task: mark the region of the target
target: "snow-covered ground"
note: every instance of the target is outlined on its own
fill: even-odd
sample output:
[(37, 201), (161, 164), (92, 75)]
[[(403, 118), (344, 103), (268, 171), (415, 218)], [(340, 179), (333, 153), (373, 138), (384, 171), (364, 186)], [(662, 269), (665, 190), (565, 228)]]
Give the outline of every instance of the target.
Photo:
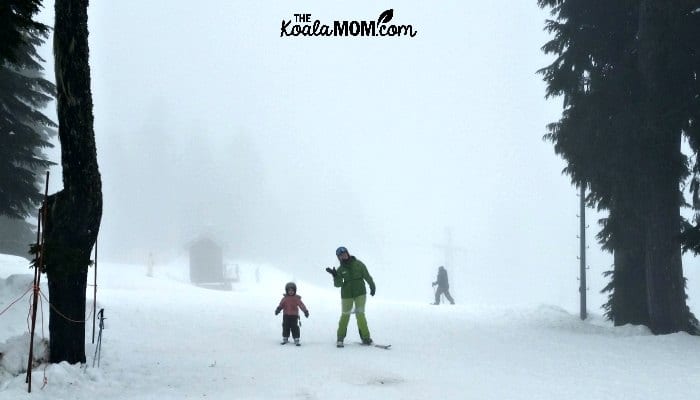
[[(154, 277), (147, 277), (145, 266), (101, 263), (98, 267), (98, 308), (106, 310), (99, 368), (93, 365), (92, 318), (87, 325), (87, 365), (41, 365), (34, 370), (32, 394), (28, 394), (24, 374), (12, 376), (25, 366), (28, 347), (27, 322), (29, 295), (23, 297), (0, 316), (0, 399), (389, 399), (697, 399), (696, 385), (700, 378), (700, 341), (684, 333), (654, 337), (643, 327), (614, 328), (595, 314), (586, 322), (554, 305), (523, 308), (465, 304), (431, 306), (424, 302), (396, 302), (382, 298), (380, 281), (377, 296), (368, 300), (368, 322), (375, 342), (393, 344), (390, 350), (361, 346), (353, 319), (344, 349), (335, 348), (335, 333), (339, 311), (339, 292), (330, 285), (319, 288), (298, 280), (299, 293), (310, 310), (310, 319), (302, 319), (302, 347), (279, 346), (281, 317), (273, 314), (286, 282), (293, 277), (270, 266), (240, 264), (241, 280), (230, 292), (205, 289), (189, 285), (185, 260), (157, 266)], [(27, 291), (32, 277), (25, 260), (0, 254), (0, 312)], [(48, 339), (48, 304), (43, 303), (43, 335)], [(255, 280), (255, 268), (260, 270), (260, 283)], [(42, 324), (38, 321), (38, 336), (42, 336)]]

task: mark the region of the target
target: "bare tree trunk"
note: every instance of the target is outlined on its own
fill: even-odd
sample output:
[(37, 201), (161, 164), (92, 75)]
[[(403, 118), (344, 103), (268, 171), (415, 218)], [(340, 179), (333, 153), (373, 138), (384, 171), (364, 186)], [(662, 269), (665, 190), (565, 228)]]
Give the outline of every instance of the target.
[[(649, 327), (656, 334), (665, 334), (689, 329), (689, 316), (686, 304), (685, 285), (682, 266), (680, 236), (680, 218), (678, 176), (670, 171), (670, 167), (659, 165), (661, 159), (651, 160), (651, 169), (646, 176), (648, 180), (647, 204), (645, 237), (647, 243), (644, 259), (646, 265), (647, 297), (650, 321)], [(665, 160), (680, 154), (680, 134), (675, 138), (667, 132), (668, 139), (675, 139), (676, 143), (655, 143), (656, 151), (667, 148)]]
[(63, 172), (63, 190), (50, 197), (45, 235), (45, 264), (52, 307), (50, 315), (50, 361), (54, 363), (65, 361), (72, 363), (85, 363), (85, 312), (87, 272), (90, 262), (90, 255), (98, 234), (102, 211), (101, 180), (97, 162), (93, 123), (90, 77), (87, 20), (88, 0), (55, 0), (54, 48), (57, 100), (57, 108)]
[(616, 326), (627, 325), (625, 324), (649, 325), (649, 314), (646, 299), (647, 292), (644, 257), (645, 241), (643, 225), (644, 221), (637, 210), (639, 205), (637, 196), (634, 189), (625, 187), (616, 196), (617, 200), (610, 212), (611, 216), (615, 218), (614, 237), (614, 273), (612, 281), (613, 290), (610, 301), (610, 314)]
[(685, 77), (673, 62), (679, 54), (674, 47), (679, 39), (675, 28), (680, 25), (679, 18), (681, 14), (678, 3), (668, 0), (642, 0), (640, 9), (638, 38), (639, 42), (639, 66), (642, 79), (643, 100), (642, 115), (643, 124), (639, 137), (643, 144), (646, 157), (640, 171), (644, 189), (642, 201), (647, 221), (644, 234), (647, 243), (644, 259), (646, 265), (647, 299), (650, 317), (650, 329), (656, 334), (671, 333), (689, 329), (689, 311), (686, 304), (685, 286), (682, 267), (680, 237), (680, 195), (679, 184), (683, 167), (681, 157), (681, 135), (682, 119), (681, 115), (682, 87)]

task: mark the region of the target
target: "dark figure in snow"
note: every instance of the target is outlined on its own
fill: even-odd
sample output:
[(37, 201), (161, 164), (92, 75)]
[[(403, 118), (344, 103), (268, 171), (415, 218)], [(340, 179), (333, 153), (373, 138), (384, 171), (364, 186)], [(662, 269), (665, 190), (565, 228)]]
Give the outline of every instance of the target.
[(451, 304), (454, 305), (454, 300), (449, 292), (449, 287), (448, 276), (444, 266), (440, 266), (438, 270), (437, 280), (431, 284), (433, 287), (437, 286), (435, 293), (435, 301), (434, 305), (439, 305), (441, 300), (441, 295), (444, 294)]
[(339, 247), (336, 251), (336, 255), (340, 263), (339, 267), (335, 268), (326, 268), (326, 271), (333, 276), (334, 286), (341, 288), (341, 297), (342, 311), (337, 331), (337, 347), (344, 347), (344, 342), (351, 313), (354, 305), (354, 311), (360, 336), (363, 344), (369, 345), (373, 343), (370, 334), (365, 314), (366, 294), (366, 290), (365, 281), (369, 284), (371, 297), (375, 295), (376, 289), (375, 284), (366, 267), (362, 262), (355, 257), (350, 255), (348, 251), (345, 247)]
[(297, 288), (295, 283), (290, 282), (285, 285), (285, 293), (283, 297), (275, 311), (275, 315), (278, 315), (283, 310), (283, 338), (281, 344), (285, 346), (289, 341), (290, 330), (296, 346), (300, 346), (299, 308), (303, 311), (306, 318), (309, 318), (309, 312), (305, 305), (302, 301), (300, 296), (296, 294)]

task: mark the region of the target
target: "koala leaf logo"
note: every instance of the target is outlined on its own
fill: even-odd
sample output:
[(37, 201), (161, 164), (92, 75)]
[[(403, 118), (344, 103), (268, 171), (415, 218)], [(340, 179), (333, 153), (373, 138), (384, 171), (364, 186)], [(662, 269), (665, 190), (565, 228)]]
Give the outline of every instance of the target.
[(393, 16), (393, 9), (389, 9), (381, 13), (379, 17), (378, 18), (378, 23), (387, 23), (392, 20)]

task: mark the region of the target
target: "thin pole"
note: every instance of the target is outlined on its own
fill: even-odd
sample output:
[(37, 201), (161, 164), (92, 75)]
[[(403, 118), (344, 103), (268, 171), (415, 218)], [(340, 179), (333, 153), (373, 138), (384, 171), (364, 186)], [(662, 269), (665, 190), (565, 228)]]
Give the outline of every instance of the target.
[(33, 346), (36, 322), (37, 306), (41, 272), (41, 267), (43, 263), (43, 246), (44, 242), (43, 237), (42, 227), (44, 227), (46, 222), (46, 214), (48, 205), (47, 201), (49, 180), (49, 170), (46, 174), (45, 191), (43, 203), (38, 217), (37, 232), (37, 253), (35, 257), (35, 263), (33, 295), (30, 339), (30, 343), (26, 382), (28, 385), (28, 392), (31, 393), (31, 386), (32, 382), (31, 378), (33, 355)]
[(97, 237), (95, 240), (95, 254), (94, 277), (94, 281), (93, 288), (94, 286), (93, 299), (93, 310), (92, 314), (93, 318), (92, 341), (93, 345), (95, 342), (95, 323), (96, 315), (95, 317), (96, 307), (96, 303), (97, 281), (97, 259), (98, 255), (97, 250)]
[(41, 216), (42, 210), (37, 217), (38, 218), (37, 227), (37, 252), (35, 255), (35, 261), (33, 283), (33, 292), (32, 321), (30, 336), (29, 356), (28, 358), (27, 375), (25, 381), (28, 385), (28, 392), (31, 392), (31, 372), (33, 353), (33, 339), (35, 327), (36, 307), (37, 303), (36, 298), (37, 298), (36, 294), (37, 272), (39, 268), (41, 231)]
[(587, 317), (586, 296), (587, 287), (586, 280), (586, 240), (585, 231), (586, 227), (585, 214), (585, 185), (582, 183), (580, 191), (580, 280), (580, 319), (584, 321)]

